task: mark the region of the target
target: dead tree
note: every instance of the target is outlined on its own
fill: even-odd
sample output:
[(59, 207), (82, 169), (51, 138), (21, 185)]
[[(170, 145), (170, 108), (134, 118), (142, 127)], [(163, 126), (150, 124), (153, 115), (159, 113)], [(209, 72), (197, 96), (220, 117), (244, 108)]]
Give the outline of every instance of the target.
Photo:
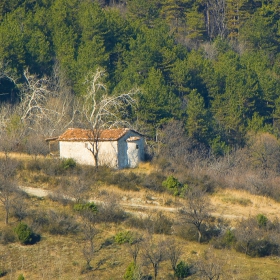
[(156, 280), (157, 278), (160, 263), (167, 259), (166, 258), (165, 243), (161, 241), (157, 242), (150, 237), (148, 237), (148, 238), (144, 243), (143, 241), (142, 252), (142, 256), (144, 260), (144, 262), (152, 264), (154, 275), (154, 279)]
[(166, 249), (166, 257), (170, 262), (172, 268), (174, 272), (174, 276), (175, 275), (177, 264), (183, 252), (182, 251), (182, 246), (181, 246), (172, 239), (166, 241), (165, 245)]
[(15, 184), (13, 180), (14, 175), (16, 170), (17, 164), (16, 162), (8, 158), (4, 160), (1, 160), (0, 165), (0, 202), (4, 208), (5, 210), (5, 223), (8, 224), (9, 222), (9, 216), (12, 204), (12, 202), (15, 197), (15, 195), (18, 191), (18, 189)]
[(224, 255), (223, 258), (217, 256), (212, 248), (210, 248), (204, 252), (203, 256), (199, 259), (195, 265), (199, 279), (214, 280), (219, 280), (223, 276), (226, 278), (228, 276), (224, 270), (225, 265), (227, 261), (227, 256)]
[(180, 210), (182, 221), (188, 223), (192, 225), (196, 228), (198, 235), (198, 240), (199, 244), (201, 242), (202, 234), (202, 226), (210, 217), (211, 206), (210, 201), (207, 195), (206, 196), (206, 192), (198, 188), (195, 188), (191, 189), (191, 188), (186, 191), (185, 198), (185, 206)]
[(84, 97), (83, 104), (83, 110), (86, 119), (89, 124), (91, 131), (89, 137), (91, 140), (90, 147), (88, 148), (91, 152), (94, 158), (95, 166), (98, 167), (98, 163), (99, 143), (100, 136), (103, 129), (121, 126), (129, 126), (128, 122), (122, 118), (122, 112), (129, 106), (136, 106), (136, 101), (135, 96), (139, 91), (138, 89), (134, 89), (129, 92), (118, 95), (107, 95), (107, 89), (104, 83), (102, 83), (102, 79), (105, 75), (104, 70), (97, 69), (95, 73), (91, 74), (86, 81), (87, 86), (88, 84), (87, 92)]

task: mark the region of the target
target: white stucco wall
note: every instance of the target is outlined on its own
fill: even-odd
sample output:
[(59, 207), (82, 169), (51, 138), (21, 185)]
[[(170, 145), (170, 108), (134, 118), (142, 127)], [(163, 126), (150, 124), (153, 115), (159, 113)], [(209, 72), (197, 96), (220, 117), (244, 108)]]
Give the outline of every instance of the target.
[[(81, 142), (59, 141), (60, 149), (60, 158), (73, 158), (76, 162), (80, 164), (91, 165), (95, 165), (93, 154), (86, 147), (86, 145), (91, 146), (90, 142)], [(105, 142), (98, 142), (99, 148), (98, 159), (99, 165), (107, 165), (111, 167), (118, 168), (118, 158), (117, 156), (118, 152), (118, 148), (117, 141), (107, 141)]]
[[(118, 148), (119, 152), (118, 156), (119, 168), (136, 167), (139, 163), (140, 161), (144, 160), (144, 140), (142, 136), (139, 140), (131, 142), (127, 142), (127, 139), (131, 137), (139, 137), (139, 134), (134, 132), (135, 131), (128, 131), (123, 137), (119, 139), (118, 144)], [(138, 154), (139, 156), (137, 161), (135, 156), (136, 152), (140, 154)], [(139, 148), (138, 151), (134, 151), (136, 150), (136, 141), (137, 143)], [(134, 158), (133, 162), (130, 158)]]
[[(107, 165), (114, 168), (119, 168), (136, 167), (140, 161), (144, 160), (144, 140), (141, 136), (139, 140), (131, 141), (127, 141), (128, 138), (133, 137), (139, 137), (139, 134), (133, 131), (129, 131), (117, 141), (101, 141), (97, 144), (99, 145), (98, 162), (99, 165)], [(91, 165), (95, 164), (93, 155), (86, 146), (86, 144), (89, 148), (91, 144), (88, 142), (66, 141), (59, 141), (60, 157), (63, 158), (73, 158), (76, 162), (80, 164)], [(136, 145), (138, 145), (138, 149), (136, 149)]]

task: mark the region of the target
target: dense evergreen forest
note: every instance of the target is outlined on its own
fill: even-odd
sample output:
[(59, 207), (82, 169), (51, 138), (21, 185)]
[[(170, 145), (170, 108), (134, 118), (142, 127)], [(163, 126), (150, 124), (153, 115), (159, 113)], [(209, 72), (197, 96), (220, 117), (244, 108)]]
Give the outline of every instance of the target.
[[(154, 140), (158, 137), (157, 132), (172, 120), (180, 120), (188, 137), (216, 154), (223, 154), (236, 147), (241, 147), (246, 143), (248, 134), (261, 131), (279, 135), (280, 101), (280, 82), (279, 75), (280, 55), (280, 0), (269, 1), (261, 0), (143, 0), (81, 0), (1, 0), (0, 7), (0, 89), (2, 107), (11, 106), (10, 110), (22, 102), (26, 86), (35, 77), (53, 80), (51, 90), (60, 94), (66, 89), (77, 99), (84, 95), (86, 91), (85, 81), (88, 74), (100, 67), (107, 72), (105, 81), (109, 95), (116, 95), (137, 87), (140, 91), (137, 110), (129, 110), (126, 116), (134, 126)], [(25, 118), (14, 112), (4, 126), (10, 129)], [(2, 128), (4, 123), (4, 109), (2, 108)], [(57, 91), (57, 83), (61, 87)]]

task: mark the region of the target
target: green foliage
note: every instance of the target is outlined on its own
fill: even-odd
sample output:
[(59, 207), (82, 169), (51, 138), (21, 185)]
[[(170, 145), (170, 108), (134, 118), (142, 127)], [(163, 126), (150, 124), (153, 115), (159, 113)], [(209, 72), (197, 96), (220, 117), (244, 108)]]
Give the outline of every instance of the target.
[(129, 231), (124, 231), (117, 233), (115, 236), (115, 241), (117, 244), (132, 243), (134, 238), (132, 233)]
[(86, 203), (80, 203), (74, 204), (74, 210), (77, 211), (89, 211), (95, 213), (97, 213), (98, 209), (94, 202), (90, 202)]
[(30, 227), (26, 224), (24, 223), (20, 223), (15, 227), (14, 232), (16, 233), (17, 237), (21, 244), (28, 245), (26, 244), (31, 244), (33, 242), (34, 234)]
[(20, 274), (17, 279), (18, 280), (25, 280), (25, 276), (24, 278), (23, 274)]
[(223, 241), (226, 247), (230, 247), (236, 242), (236, 238), (232, 230), (228, 229), (225, 233), (223, 237)]
[(175, 271), (175, 276), (176, 276), (178, 280), (184, 279), (191, 275), (190, 266), (186, 263), (182, 261), (180, 261), (177, 265)]
[(128, 266), (125, 273), (123, 278), (126, 280), (134, 280), (135, 278), (135, 272), (137, 268), (136, 264), (133, 262), (131, 262)]
[(187, 186), (182, 185), (178, 180), (178, 179), (171, 175), (167, 177), (167, 179), (162, 182), (162, 186), (166, 188), (175, 196), (176, 196), (180, 195)]
[(64, 170), (71, 169), (75, 168), (76, 164), (75, 160), (71, 158), (67, 158), (69, 159), (63, 159), (61, 162), (61, 166)]
[(258, 225), (260, 228), (264, 228), (266, 227), (268, 222), (268, 218), (264, 215), (262, 214), (258, 214), (256, 218), (258, 223)]
[(211, 151), (215, 157), (223, 156), (229, 153), (230, 149), (228, 145), (223, 141), (222, 141), (220, 136), (219, 136), (215, 138), (210, 142), (211, 144)]
[(105, 81), (109, 94), (118, 94), (136, 86), (141, 88), (137, 110), (130, 110), (126, 116), (129, 121), (137, 121), (144, 134), (155, 140), (159, 130), (171, 119), (183, 120), (188, 136), (198, 144), (202, 143), (217, 156), (225, 154), (233, 147), (246, 145), (248, 131), (267, 131), (279, 133), (279, 104), (280, 97), (279, 66), (279, 1), (238, 1), (228, 0), (226, 13), (223, 9), (216, 15), (215, 5), (209, 5), (204, 1), (170, 0), (161, 1), (130, 0), (123, 6), (124, 1), (80, 1), (76, 0), (28, 1), (3, 0), (0, 4), (0, 65), (2, 86), (6, 75), (11, 82), (5, 92), (14, 93), (14, 88), (24, 89), (23, 69), (28, 68), (31, 74), (36, 73), (40, 77), (46, 75), (50, 76), (55, 67), (55, 80), (67, 84), (76, 95), (82, 95), (86, 89), (85, 81), (89, 73), (100, 67), (104, 68), (108, 73)]
[(7, 274), (7, 270), (6, 272), (5, 270), (0, 268), (0, 277), (2, 277), (6, 275)]

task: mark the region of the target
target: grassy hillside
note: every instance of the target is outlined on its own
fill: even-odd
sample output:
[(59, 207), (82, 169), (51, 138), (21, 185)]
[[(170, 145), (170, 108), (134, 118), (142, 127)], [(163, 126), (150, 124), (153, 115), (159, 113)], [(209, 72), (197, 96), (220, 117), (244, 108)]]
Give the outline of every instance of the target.
[[(3, 279), (16, 279), (22, 273), (26, 279), (122, 279), (128, 266), (133, 260), (130, 252), (134, 245), (129, 243), (119, 244), (117, 237), (130, 231), (134, 237), (141, 237), (140, 250), (137, 260), (144, 276), (153, 275), (153, 269), (144, 254), (152, 237), (152, 244), (158, 244), (162, 241), (175, 240), (182, 250), (180, 259), (192, 266), (192, 275), (187, 279), (207, 279), (200, 272), (202, 267), (218, 271), (221, 279), (280, 279), (279, 266), (280, 257), (276, 254), (265, 257), (251, 257), (241, 252), (237, 252), (234, 246), (227, 249), (215, 249), (219, 236), (212, 236), (200, 244), (196, 241), (195, 234), (190, 234), (191, 230), (180, 221), (178, 209), (186, 202), (183, 197), (176, 197), (163, 189), (154, 188), (157, 183), (156, 179), (161, 181), (160, 174), (156, 178), (157, 167), (146, 163), (133, 170), (125, 170), (117, 171), (105, 169), (96, 170), (86, 167), (77, 166), (70, 170), (59, 169), (59, 164), (52, 170), (46, 168), (51, 166), (55, 160), (41, 158), (36, 160), (24, 155), (13, 155), (19, 162), (16, 175), (18, 185), (51, 191), (50, 196), (38, 197), (30, 195), (21, 197), (26, 213), (23, 222), (27, 223), (33, 230), (41, 236), (40, 241), (32, 245), (21, 245), (13, 234), (13, 230), (19, 222), (15, 212), (15, 207), (11, 209), (9, 225), (5, 225), (5, 213), (4, 208), (0, 206), (0, 268), (4, 273)], [(215, 187), (213, 192), (208, 193), (212, 206), (211, 219), (208, 223), (216, 226), (222, 223), (222, 227), (233, 228), (237, 227), (240, 220), (255, 217), (259, 214), (265, 215), (269, 221), (276, 221), (280, 208), (280, 204), (269, 198), (250, 194), (242, 190), (222, 189)], [(93, 239), (94, 247), (94, 253), (91, 262), (91, 269), (85, 269), (86, 260), (83, 253), (83, 249), (86, 242), (83, 233), (83, 226), (87, 223), (84, 217), (73, 210), (73, 201), (66, 200), (61, 194), (69, 193), (71, 182), (79, 179), (80, 184), (75, 186), (87, 183), (88, 187), (83, 193), (83, 197), (96, 203), (99, 208), (99, 213), (95, 219), (94, 226), (96, 233)], [(159, 266), (157, 279), (174, 279), (171, 265), (169, 260), (163, 260)], [(149, 179), (154, 187), (143, 182), (143, 178)], [(53, 170), (58, 170), (55, 175)]]

